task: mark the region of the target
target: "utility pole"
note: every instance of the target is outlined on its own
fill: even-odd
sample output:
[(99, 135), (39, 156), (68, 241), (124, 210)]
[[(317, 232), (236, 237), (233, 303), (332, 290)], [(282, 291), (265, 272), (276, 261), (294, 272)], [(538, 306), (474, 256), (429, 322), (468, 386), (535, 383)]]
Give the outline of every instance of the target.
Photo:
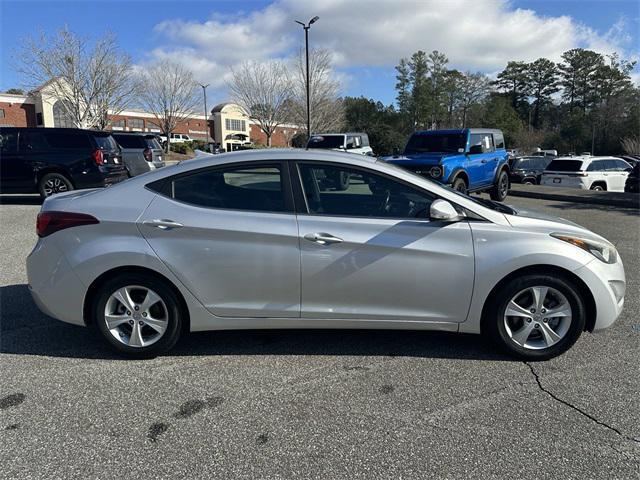
[(311, 132), (310, 127), (310, 85), (309, 62), (309, 45), (308, 36), (309, 30), (312, 24), (316, 22), (319, 18), (317, 15), (310, 20), (308, 24), (296, 20), (295, 22), (299, 24), (303, 27), (305, 34), (306, 65), (306, 97), (307, 129), (307, 140), (309, 140)]
[(210, 85), (208, 84), (201, 84), (199, 85), (203, 88), (204, 102), (205, 123), (206, 137), (206, 145), (207, 145), (206, 149), (210, 152), (210, 144), (209, 139), (210, 137), (209, 132), (207, 104), (206, 92), (206, 88)]

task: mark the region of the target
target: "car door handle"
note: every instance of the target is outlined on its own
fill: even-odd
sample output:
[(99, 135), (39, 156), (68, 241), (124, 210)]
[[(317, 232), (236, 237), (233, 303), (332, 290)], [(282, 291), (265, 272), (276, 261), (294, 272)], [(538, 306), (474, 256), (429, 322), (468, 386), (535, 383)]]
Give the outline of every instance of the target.
[(158, 228), (162, 230), (170, 230), (176, 228), (180, 228), (184, 226), (177, 222), (167, 219), (156, 219), (152, 220), (147, 220), (142, 223), (146, 225)]
[(319, 232), (321, 233), (310, 233), (305, 235), (304, 238), (309, 241), (317, 243), (321, 245), (327, 245), (335, 243), (339, 243), (344, 241), (340, 238), (327, 233)]
[(482, 164), (486, 164), (488, 161), (489, 160), (483, 159), (481, 161)]

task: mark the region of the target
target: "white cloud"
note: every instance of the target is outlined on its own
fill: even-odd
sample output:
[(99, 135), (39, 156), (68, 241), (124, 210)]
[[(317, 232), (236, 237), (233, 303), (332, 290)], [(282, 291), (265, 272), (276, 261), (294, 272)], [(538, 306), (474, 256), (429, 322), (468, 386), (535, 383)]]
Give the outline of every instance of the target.
[(465, 70), (500, 71), (509, 60), (532, 61), (543, 56), (558, 62), (563, 51), (577, 47), (591, 48), (606, 54), (615, 51), (625, 54), (630, 42), (624, 17), (602, 35), (568, 16), (544, 17), (531, 10), (515, 9), (505, 0), (277, 0), (269, 6), (255, 12), (221, 16), (214, 13), (209, 20), (202, 22), (187, 22), (180, 20), (167, 20), (157, 25), (155, 30), (165, 44), (152, 52), (152, 57), (169, 57), (182, 61), (193, 69), (198, 79), (212, 83), (214, 87), (222, 88), (230, 67), (244, 60), (260, 60), (289, 57), (303, 43), (303, 31), (293, 20), (307, 20), (316, 14), (321, 18), (310, 30), (311, 45), (332, 50), (336, 67), (394, 66), (401, 57), (409, 56), (418, 49), (426, 51), (439, 50), (448, 56), (451, 66)]

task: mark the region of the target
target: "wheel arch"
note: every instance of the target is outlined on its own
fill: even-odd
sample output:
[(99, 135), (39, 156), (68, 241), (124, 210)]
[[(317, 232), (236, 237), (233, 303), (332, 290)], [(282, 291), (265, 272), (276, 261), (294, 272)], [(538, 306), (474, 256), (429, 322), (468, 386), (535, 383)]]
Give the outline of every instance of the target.
[(593, 331), (596, 322), (597, 314), (597, 306), (592, 292), (582, 279), (569, 270), (553, 265), (540, 265), (532, 265), (520, 268), (510, 273), (500, 280), (493, 288), (487, 296), (484, 302), (481, 315), (481, 332), (486, 331), (485, 322), (488, 321), (488, 314), (491, 303), (500, 290), (508, 283), (514, 279), (521, 276), (534, 274), (547, 275), (554, 273), (565, 278), (576, 286), (585, 303), (586, 318), (585, 321), (585, 331)]
[(463, 168), (459, 167), (455, 169), (454, 169), (450, 175), (449, 177), (450, 181), (447, 183), (453, 184), (453, 183), (458, 177), (462, 178), (465, 182), (467, 186), (468, 189), (470, 185), (469, 177), (467, 173)]
[(179, 301), (181, 311), (184, 316), (182, 324), (183, 333), (190, 332), (190, 314), (188, 306), (182, 293), (171, 280), (164, 275), (156, 271), (146, 267), (136, 266), (118, 266), (103, 273), (93, 280), (86, 292), (83, 304), (83, 318), (86, 326), (91, 326), (91, 309), (96, 294), (101, 286), (108, 280), (114, 276), (122, 273), (126, 273), (130, 274), (135, 273), (150, 275), (161, 281), (165, 282), (172, 290), (176, 295)]

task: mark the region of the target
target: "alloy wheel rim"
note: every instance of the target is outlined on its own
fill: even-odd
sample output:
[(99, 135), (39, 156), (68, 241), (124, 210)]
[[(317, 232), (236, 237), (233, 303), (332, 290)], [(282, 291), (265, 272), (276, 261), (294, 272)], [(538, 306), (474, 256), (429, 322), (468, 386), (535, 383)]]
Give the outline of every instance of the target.
[(45, 182), (44, 188), (45, 196), (49, 196), (56, 193), (64, 192), (68, 190), (66, 183), (59, 178), (53, 178)]
[(572, 309), (568, 300), (561, 292), (554, 288), (546, 286), (533, 286), (518, 292), (508, 303), (505, 310), (503, 319), (506, 332), (511, 340), (520, 347), (531, 350), (539, 350), (551, 347), (563, 339), (569, 330), (572, 319)]
[(121, 343), (130, 347), (138, 348), (147, 347), (155, 343), (162, 338), (168, 327), (168, 310), (165, 303), (157, 293), (146, 287), (135, 285), (130, 285), (118, 289), (109, 296), (104, 309), (104, 319), (107, 329), (113, 337)]

